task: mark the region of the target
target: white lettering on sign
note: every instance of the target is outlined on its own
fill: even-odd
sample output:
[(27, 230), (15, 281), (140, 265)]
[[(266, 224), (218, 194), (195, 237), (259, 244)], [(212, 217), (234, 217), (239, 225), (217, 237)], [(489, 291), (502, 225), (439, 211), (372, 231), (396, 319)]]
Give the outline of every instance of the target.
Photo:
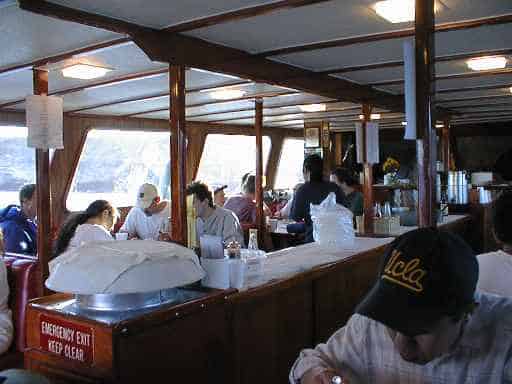
[(78, 323), (67, 321), (63, 319), (55, 318), (42, 314), (40, 317), (40, 345), (42, 349), (67, 359), (91, 365), (94, 358), (94, 333), (93, 329)]

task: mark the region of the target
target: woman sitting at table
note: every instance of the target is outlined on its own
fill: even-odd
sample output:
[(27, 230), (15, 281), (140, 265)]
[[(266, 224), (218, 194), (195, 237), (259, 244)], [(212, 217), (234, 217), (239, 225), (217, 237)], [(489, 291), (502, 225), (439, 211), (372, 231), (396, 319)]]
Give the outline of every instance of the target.
[(362, 193), (356, 190), (355, 188), (358, 184), (355, 178), (349, 170), (345, 168), (337, 168), (331, 173), (330, 180), (336, 184), (341, 188), (344, 193), (346, 200), (347, 207), (351, 210), (354, 216), (359, 216), (363, 215), (363, 211), (364, 207), (363, 197)]
[(79, 247), (85, 243), (101, 241), (110, 241), (114, 240), (110, 232), (113, 228), (117, 220), (118, 215), (116, 208), (111, 205), (108, 201), (102, 200), (96, 200), (88, 206), (85, 211), (71, 216), (62, 226), (57, 240), (54, 255), (56, 257), (68, 249)]

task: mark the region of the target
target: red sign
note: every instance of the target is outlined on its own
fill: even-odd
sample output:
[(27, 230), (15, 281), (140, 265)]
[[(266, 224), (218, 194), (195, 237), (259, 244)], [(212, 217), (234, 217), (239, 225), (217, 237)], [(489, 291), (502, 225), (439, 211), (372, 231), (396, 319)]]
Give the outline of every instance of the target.
[(94, 355), (94, 332), (92, 328), (71, 322), (41, 314), (40, 319), (40, 348), (45, 351), (58, 355), (66, 359), (90, 365), (93, 361)]

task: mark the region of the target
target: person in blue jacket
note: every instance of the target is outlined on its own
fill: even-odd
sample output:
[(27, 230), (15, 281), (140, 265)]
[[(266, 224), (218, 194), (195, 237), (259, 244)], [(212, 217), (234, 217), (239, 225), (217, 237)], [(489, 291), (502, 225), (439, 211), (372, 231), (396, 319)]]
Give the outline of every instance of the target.
[(10, 205), (0, 211), (0, 229), (2, 230), (4, 237), (5, 252), (9, 252), (30, 255), (35, 255), (37, 252), (37, 226), (35, 221), (37, 204), (36, 195), (36, 188), (35, 184), (29, 184), (22, 187), (19, 193), (20, 206), (16, 205)]

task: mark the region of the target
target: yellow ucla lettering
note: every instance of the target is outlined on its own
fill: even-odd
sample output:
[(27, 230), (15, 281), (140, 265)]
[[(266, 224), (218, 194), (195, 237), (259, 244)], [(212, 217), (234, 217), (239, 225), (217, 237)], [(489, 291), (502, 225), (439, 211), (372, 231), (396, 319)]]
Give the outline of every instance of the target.
[(422, 279), (426, 276), (427, 272), (419, 267), (420, 263), (420, 259), (416, 258), (407, 262), (400, 260), (401, 252), (394, 250), (390, 259), (385, 267), (382, 279), (388, 280), (416, 292), (422, 292), (423, 290)]

